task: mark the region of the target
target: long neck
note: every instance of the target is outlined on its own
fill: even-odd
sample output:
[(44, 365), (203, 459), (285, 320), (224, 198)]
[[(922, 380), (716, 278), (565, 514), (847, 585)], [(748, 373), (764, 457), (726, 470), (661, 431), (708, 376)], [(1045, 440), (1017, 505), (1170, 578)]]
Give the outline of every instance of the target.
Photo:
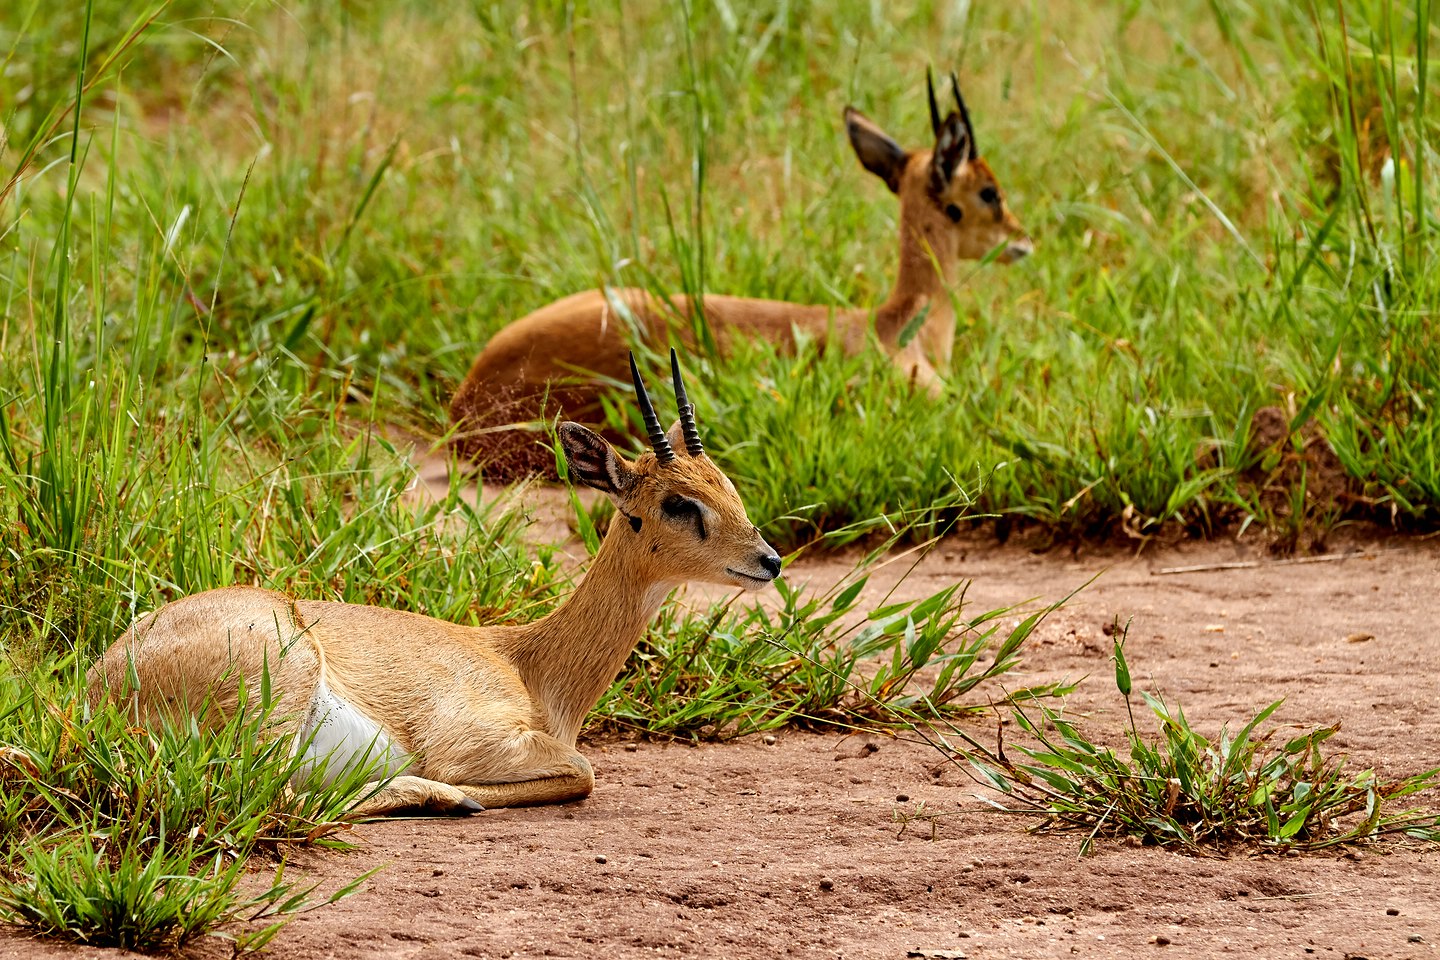
[(550, 734), (573, 745), (586, 716), (613, 681), (675, 583), (658, 580), (647, 573), (648, 563), (635, 563), (627, 546), (635, 535), (626, 523), (617, 521), (612, 526), (586, 575), (569, 598), (547, 617), (513, 629), (497, 642), (498, 650), (516, 666), (524, 683), (543, 709)]
[(953, 309), (946, 289), (952, 281), (954, 258), (952, 250), (935, 248), (942, 240), (927, 241), (902, 206), (899, 245), (899, 258), (896, 283), (889, 296), (875, 311), (876, 332), (882, 344), (893, 348), (907, 325), (924, 311), (926, 325), (948, 319)]

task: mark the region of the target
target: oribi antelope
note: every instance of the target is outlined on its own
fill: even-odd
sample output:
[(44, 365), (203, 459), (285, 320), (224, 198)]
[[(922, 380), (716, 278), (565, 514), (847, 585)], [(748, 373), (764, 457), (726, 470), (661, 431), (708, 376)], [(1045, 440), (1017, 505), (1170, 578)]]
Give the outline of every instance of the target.
[[(969, 114), (954, 75), (950, 75), (955, 107), (942, 119), (932, 83), (926, 78), (934, 147), (907, 151), (855, 108), (846, 107), (844, 117), (849, 140), (863, 167), (881, 178), (900, 201), (899, 274), (889, 297), (877, 307), (853, 309), (707, 294), (698, 303), (721, 350), (735, 337), (764, 338), (793, 349), (796, 330), (855, 355), (876, 341), (908, 378), (934, 395), (943, 387), (931, 358), (948, 370), (956, 328), (949, 292), (960, 260), (979, 260), (998, 248), (1003, 263), (1029, 255), (1033, 244), (1008, 206), (994, 173), (980, 156)], [(551, 462), (531, 423), (560, 411), (572, 419), (599, 420), (599, 396), (607, 384), (623, 379), (629, 342), (635, 334), (651, 343), (664, 343), (672, 334), (689, 341), (692, 300), (681, 294), (662, 300), (639, 288), (612, 288), (582, 292), (550, 304), (500, 329), (479, 354), (451, 401), (452, 445), (461, 458), (483, 464), (486, 479), (506, 481), (545, 469)], [(919, 334), (902, 343), (902, 332), (919, 317)]]
[(221, 718), (239, 710), (242, 685), (248, 696), (261, 689), (262, 671), (268, 670), (275, 707), (306, 752), (305, 762), (330, 778), (353, 764), (377, 764), (382, 778), (371, 784), (355, 813), (369, 816), (412, 807), (444, 812), (574, 801), (590, 794), (594, 781), (591, 765), (575, 748), (581, 727), (673, 587), (691, 580), (758, 589), (780, 574), (781, 559), (751, 523), (731, 481), (705, 454), (673, 349), (672, 375), (680, 416), (667, 434), (661, 426), (632, 357), (629, 366), (651, 449), (629, 462), (598, 434), (575, 422), (561, 423), (559, 434), (571, 477), (610, 495), (618, 512), (586, 577), (553, 613), (526, 625), (465, 627), (418, 614), (380, 607), (293, 599), (285, 594), (253, 587), (224, 587), (173, 601), (139, 620), (112, 645), (88, 674), (92, 698), (124, 696), (142, 719), (214, 709)]

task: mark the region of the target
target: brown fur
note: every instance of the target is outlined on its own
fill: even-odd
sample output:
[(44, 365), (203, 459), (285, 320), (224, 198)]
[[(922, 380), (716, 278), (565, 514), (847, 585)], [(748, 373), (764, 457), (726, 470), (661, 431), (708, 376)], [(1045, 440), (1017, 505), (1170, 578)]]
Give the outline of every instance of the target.
[[(955, 167), (947, 180), (934, 174), (935, 149), (903, 150), (860, 112), (847, 108), (845, 118), (850, 140), (863, 164), (896, 191), (900, 204), (899, 261), (896, 286), (878, 309), (845, 309), (730, 296), (705, 295), (701, 309), (721, 350), (736, 337), (760, 338), (793, 348), (795, 330), (856, 355), (869, 347), (872, 315), (875, 339), (909, 379), (934, 394), (941, 388), (937, 368), (948, 369), (956, 324), (948, 294), (959, 261), (981, 259), (997, 246), (1007, 245), (1001, 259), (1007, 262), (1028, 255), (1032, 246), (1017, 218), (1008, 210), (994, 174), (984, 159), (962, 155), (968, 133), (955, 112), (945, 119), (936, 147), (949, 147)], [(592, 423), (599, 421), (599, 396), (611, 381), (625, 381), (628, 346), (637, 338), (653, 344), (690, 340), (692, 305), (687, 296), (660, 298), (637, 288), (586, 291), (558, 300), (500, 329), (481, 352), (452, 399), (453, 445), (460, 458), (483, 463), (487, 479), (508, 480), (552, 469), (553, 458), (536, 440), (544, 434), (515, 427), (564, 412), (566, 417)], [(899, 341), (906, 324), (928, 308), (920, 334), (902, 347)], [(961, 212), (957, 223), (945, 212), (952, 205)], [(981, 198), (986, 190), (994, 191), (991, 202)]]
[[(421, 615), (371, 606), (298, 600), (254, 587), (225, 588), (185, 597), (142, 618), (110, 647), (88, 674), (92, 699), (124, 695), (141, 720), (214, 711), (226, 717), (240, 708), (241, 680), (250, 696), (259, 690), (265, 669), (289, 728), (301, 727), (327, 695), (341, 700), (374, 724), (409, 763), (403, 775), (376, 782), (356, 812), (367, 816), (410, 807), (451, 810), (548, 803), (584, 798), (593, 787), (593, 771), (575, 745), (585, 716), (610, 684), (670, 590), (691, 579), (757, 589), (779, 573), (779, 559), (750, 522), (733, 485), (706, 455), (687, 455), (678, 422), (670, 434), (678, 456), (666, 464), (648, 452), (632, 463), (621, 458), (605, 440), (569, 422), (559, 431), (574, 477), (608, 492), (623, 515), (640, 521), (613, 523), (586, 577), (561, 607), (540, 620), (520, 626), (465, 627)], [(678, 495), (694, 503), (703, 523), (666, 512), (661, 505)]]

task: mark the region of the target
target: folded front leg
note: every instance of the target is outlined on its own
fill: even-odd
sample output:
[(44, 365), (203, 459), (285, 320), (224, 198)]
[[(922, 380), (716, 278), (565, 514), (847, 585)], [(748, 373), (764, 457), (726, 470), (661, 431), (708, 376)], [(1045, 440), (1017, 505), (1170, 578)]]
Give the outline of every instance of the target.
[(464, 784), (459, 787), (468, 797), (487, 808), (530, 806), (576, 801), (586, 797), (593, 791), (594, 779), (593, 772), (588, 762), (577, 753), (574, 758), (576, 770), (572, 773), (512, 783), (484, 784)]
[(368, 797), (350, 810), (355, 817), (376, 817), (411, 810), (440, 814), (468, 814), (482, 811), (485, 807), (456, 786), (411, 775), (396, 776), (384, 783), (377, 781), (368, 784), (365, 793)]
[(446, 780), (409, 775), (398, 776), (377, 787), (373, 796), (357, 805), (352, 812), (361, 816), (378, 816), (411, 808), (437, 813), (467, 813), (486, 808), (529, 806), (577, 801), (591, 794), (594, 784), (593, 767), (581, 754), (544, 733), (530, 730), (495, 748), (488, 762), (493, 769), (496, 753), (504, 758), (503, 769), (486, 771), (483, 782), (469, 782), (475, 773), (427, 765), (425, 772)]

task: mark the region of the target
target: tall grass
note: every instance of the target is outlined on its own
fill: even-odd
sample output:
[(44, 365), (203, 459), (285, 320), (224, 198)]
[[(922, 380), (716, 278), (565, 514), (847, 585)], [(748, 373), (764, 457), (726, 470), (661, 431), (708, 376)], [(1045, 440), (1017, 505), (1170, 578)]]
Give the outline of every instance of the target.
[[(893, 273), (895, 202), (852, 159), (836, 119), (846, 101), (865, 108), (907, 144), (924, 145), (923, 67), (959, 61), (984, 151), (1040, 245), (1027, 264), (971, 270), (955, 294), (961, 323), (946, 400), (924, 404), (876, 362), (774, 358), (761, 349), (709, 366), (697, 396), (708, 425), (736, 454), (732, 467), (757, 483), (753, 510), (790, 544), (886, 510), (925, 508), (976, 477), (989, 478), (980, 508), (1040, 523), (1062, 535), (1151, 534), (1176, 520), (1203, 534), (1248, 519), (1285, 527), (1248, 483), (1250, 416), (1271, 404), (1319, 424), (1353, 480), (1337, 511), (1302, 508), (1303, 520), (1355, 516), (1426, 527), (1435, 515), (1434, 201), (1426, 174), (1433, 155), (1429, 5), (1368, 0), (1335, 6), (1180, 3), (1152, 9), (968, 8), (964, 20), (930, 3), (898, 8), (658, 4), (629, 9), (535, 6), (245, 10), (238, 23), (198, 4), (170, 4), (137, 20), (102, 2), (97, 65), (124, 79), (83, 111), (88, 149), (122, 158), (125, 188), (75, 225), (75, 244), (125, 252), (195, 298), (156, 313), (181, 336), (208, 343), (216, 359), (265, 357), (286, 391), (328, 390), (338, 406), (377, 398), (376, 417), (440, 434), (445, 400), (480, 344), (500, 325), (556, 297), (604, 282), (837, 303), (878, 303)], [(74, 16), (19, 12), (4, 90), (10, 143), (47, 129)], [(39, 187), (62, 173), (55, 167), (14, 195), (32, 215), (9, 220), (9, 344), (35, 335), (15, 314), (35, 260), (19, 254), (52, 229), (62, 204)], [(192, 356), (164, 352), (151, 377), (207, 382)], [(35, 171), (73, 145), (67, 137), (36, 149)], [(88, 282), (133, 288), (132, 278), (99, 269)], [(139, 21), (147, 56), (136, 60), (126, 29)], [(107, 344), (128, 350), (131, 332), (116, 329)]]

